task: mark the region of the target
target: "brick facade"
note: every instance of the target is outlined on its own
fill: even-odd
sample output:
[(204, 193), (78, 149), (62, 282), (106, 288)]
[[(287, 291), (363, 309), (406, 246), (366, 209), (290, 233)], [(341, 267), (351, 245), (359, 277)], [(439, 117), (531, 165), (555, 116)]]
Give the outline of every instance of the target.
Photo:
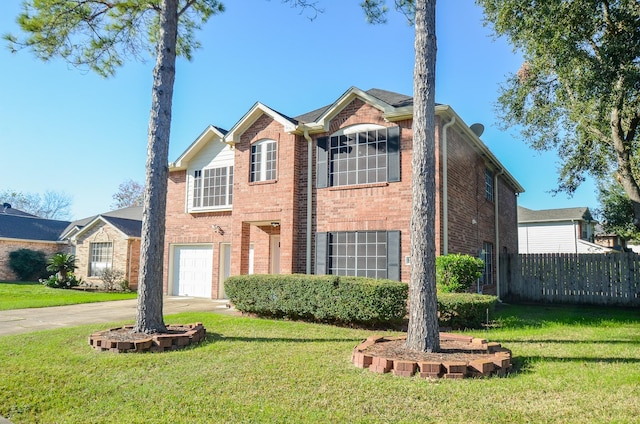
[[(338, 105), (323, 126), (317, 125), (304, 135), (298, 122), (291, 120), (291, 127), (284, 116), (274, 116), (273, 111), (265, 109), (262, 114), (251, 114), (225, 142), (233, 144), (234, 165), (233, 210), (223, 212), (187, 213), (186, 200), (187, 175), (183, 168), (175, 167), (170, 170), (167, 213), (165, 267), (168, 271), (164, 291), (171, 291), (172, 271), (171, 245), (176, 244), (208, 243), (213, 244), (212, 297), (218, 297), (220, 276), (220, 244), (231, 243), (230, 275), (249, 273), (250, 251), (253, 247), (253, 273), (305, 273), (307, 269), (316, 274), (316, 234), (346, 231), (376, 231), (399, 232), (400, 280), (409, 281), (410, 265), (405, 264), (410, 244), (412, 122), (409, 115), (388, 119), (382, 106), (371, 103), (366, 96), (356, 96)], [(486, 148), (460, 119), (447, 129), (448, 216), (443, 218), (443, 125), (457, 114), (447, 107), (436, 115), (436, 188), (436, 253), (442, 254), (444, 247), (444, 224), (448, 221), (448, 252), (478, 255), (485, 242), (493, 244), (495, 253), (517, 251), (516, 192), (520, 189), (516, 181), (507, 179), (500, 164), (485, 155), (481, 150)], [(318, 139), (357, 124), (372, 124), (388, 128), (399, 127), (399, 181), (317, 188)], [(251, 145), (266, 139), (277, 142), (277, 178), (269, 181), (250, 182)], [(309, 146), (312, 153), (311, 263), (307, 264), (307, 215)], [(487, 167), (498, 176), (493, 200), (487, 200), (485, 194), (485, 171)], [(274, 239), (279, 236), (279, 263), (274, 265)], [(496, 198), (498, 202), (499, 231), (495, 231)], [(486, 289), (491, 292), (493, 282), (488, 282)], [(213, 228), (223, 229), (222, 234)]]
[(113, 251), (111, 269), (122, 272), (131, 289), (137, 289), (140, 251), (140, 240), (136, 238), (131, 238), (125, 237), (122, 233), (112, 226), (100, 221), (90, 228), (78, 235), (75, 240), (75, 246), (76, 266), (75, 275), (91, 285), (100, 286), (104, 285), (101, 278), (96, 276), (90, 276), (90, 271), (89, 266), (91, 243), (111, 242)]
[(164, 287), (165, 293), (172, 293), (173, 287), (170, 287), (170, 274), (173, 270), (174, 264), (170, 263), (171, 250), (177, 246), (199, 244), (211, 244), (213, 248), (213, 263), (211, 287), (212, 297), (217, 298), (219, 280), (220, 246), (224, 243), (231, 243), (232, 225), (231, 213), (227, 211), (190, 214), (185, 212), (186, 208), (186, 171), (170, 172), (168, 183), (165, 238), (165, 247), (164, 264), (165, 274)]
[(45, 253), (47, 259), (59, 252), (68, 252), (68, 247), (65, 243), (15, 240), (3, 240), (0, 244), (0, 281), (12, 281), (17, 280), (17, 277), (9, 265), (9, 253), (22, 249), (27, 249), (37, 251), (41, 251)]

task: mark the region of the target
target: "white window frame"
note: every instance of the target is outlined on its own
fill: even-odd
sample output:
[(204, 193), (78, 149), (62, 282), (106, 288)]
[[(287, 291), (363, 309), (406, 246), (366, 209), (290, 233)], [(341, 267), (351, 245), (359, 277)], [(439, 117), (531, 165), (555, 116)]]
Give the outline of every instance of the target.
[(250, 156), (250, 174), (249, 178), (250, 182), (272, 181), (277, 179), (277, 144), (276, 140), (266, 139), (257, 142), (251, 145)]
[(90, 243), (89, 248), (89, 264), (88, 277), (100, 277), (106, 269), (111, 269), (113, 265), (113, 242), (96, 242), (94, 243)]
[[(233, 165), (226, 166), (212, 167), (194, 170), (192, 174), (193, 181), (190, 199), (190, 211), (196, 211), (225, 210), (231, 209), (233, 202), (233, 191), (234, 169)], [(224, 198), (224, 202), (217, 204), (210, 199), (219, 199)], [(225, 180), (223, 184), (216, 184), (222, 177)], [(214, 175), (222, 170), (224, 170), (224, 175)]]

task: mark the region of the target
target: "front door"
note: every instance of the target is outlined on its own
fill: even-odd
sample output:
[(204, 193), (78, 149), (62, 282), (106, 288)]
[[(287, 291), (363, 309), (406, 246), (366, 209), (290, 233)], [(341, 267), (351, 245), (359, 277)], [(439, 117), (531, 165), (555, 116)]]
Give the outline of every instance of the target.
[(272, 235), (270, 239), (271, 273), (272, 274), (280, 274), (280, 235)]

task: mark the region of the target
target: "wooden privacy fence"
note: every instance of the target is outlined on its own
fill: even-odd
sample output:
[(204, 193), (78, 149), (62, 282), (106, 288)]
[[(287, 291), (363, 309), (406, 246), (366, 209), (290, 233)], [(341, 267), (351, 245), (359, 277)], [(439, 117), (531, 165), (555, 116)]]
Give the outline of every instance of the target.
[(633, 253), (611, 254), (503, 254), (500, 261), (500, 290), (501, 298), (508, 301), (541, 302), (630, 306), (640, 306), (640, 256)]

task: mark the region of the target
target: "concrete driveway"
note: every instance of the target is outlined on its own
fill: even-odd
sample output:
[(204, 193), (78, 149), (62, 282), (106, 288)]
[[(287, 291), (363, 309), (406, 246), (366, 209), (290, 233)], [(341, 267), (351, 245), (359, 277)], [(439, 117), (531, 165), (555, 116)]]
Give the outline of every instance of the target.
[[(0, 311), (0, 336), (25, 333), (35, 331), (53, 329), (95, 323), (105, 323), (119, 321), (135, 321), (137, 299), (53, 307), (24, 309)], [(215, 300), (200, 298), (178, 297), (170, 296), (164, 298), (163, 311), (165, 315), (194, 311), (238, 314), (235, 310), (227, 307), (228, 300)]]

